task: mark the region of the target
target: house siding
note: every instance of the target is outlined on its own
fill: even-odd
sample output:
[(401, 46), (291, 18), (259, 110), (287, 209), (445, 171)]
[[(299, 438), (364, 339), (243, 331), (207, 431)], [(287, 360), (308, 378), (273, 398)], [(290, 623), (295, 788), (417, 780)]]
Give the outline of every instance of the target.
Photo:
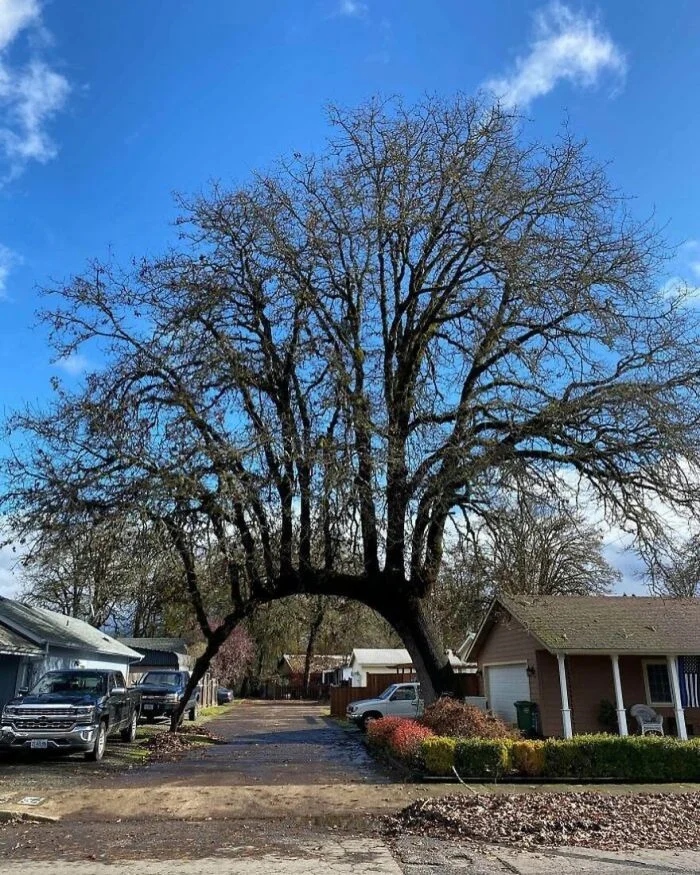
[[(489, 692), (487, 686), (487, 673), (484, 667), (493, 664), (526, 663), (534, 667), (536, 663), (536, 641), (523, 628), (518, 622), (504, 614), (497, 620), (483, 644), (477, 656), (477, 664), (483, 673), (482, 680), (485, 695), (488, 699)], [(529, 676), (530, 696), (531, 700), (539, 703), (539, 689), (533, 678)]]

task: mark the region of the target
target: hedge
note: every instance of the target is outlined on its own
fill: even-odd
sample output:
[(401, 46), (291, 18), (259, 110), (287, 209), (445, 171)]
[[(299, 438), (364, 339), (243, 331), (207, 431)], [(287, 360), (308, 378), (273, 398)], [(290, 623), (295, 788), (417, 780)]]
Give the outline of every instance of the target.
[(601, 779), (618, 779), (632, 781), (700, 781), (700, 739), (683, 742), (674, 738), (646, 736), (581, 735), (570, 739), (549, 739), (544, 741), (430, 738), (421, 743), (421, 753), (428, 775), (450, 775), (453, 764), (459, 775), (466, 778), (491, 778), (495, 780), (509, 774), (525, 777), (580, 780)]

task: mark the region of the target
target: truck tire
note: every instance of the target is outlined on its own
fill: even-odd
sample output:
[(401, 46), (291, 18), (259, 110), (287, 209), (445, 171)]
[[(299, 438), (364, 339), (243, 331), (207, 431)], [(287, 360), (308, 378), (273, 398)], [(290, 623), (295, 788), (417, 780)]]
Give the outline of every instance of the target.
[(105, 721), (101, 721), (97, 733), (93, 747), (93, 749), (85, 754), (85, 759), (92, 761), (100, 761), (103, 757), (106, 745), (107, 731), (107, 725)]
[(127, 743), (133, 743), (136, 737), (137, 723), (137, 715), (136, 710), (134, 710), (129, 724), (126, 728), (121, 731), (121, 740)]
[(198, 718), (199, 714), (199, 705), (196, 701), (192, 708), (190, 708), (188, 713), (188, 717), (190, 721), (194, 721)]
[(382, 716), (380, 712), (375, 711), (371, 711), (364, 714), (361, 719), (361, 728), (363, 732), (366, 732), (369, 721), (376, 719), (380, 719)]

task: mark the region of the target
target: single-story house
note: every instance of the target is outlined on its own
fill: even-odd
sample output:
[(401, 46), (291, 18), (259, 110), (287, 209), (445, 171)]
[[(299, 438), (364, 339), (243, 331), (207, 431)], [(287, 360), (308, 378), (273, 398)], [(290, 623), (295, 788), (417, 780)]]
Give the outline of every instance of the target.
[(499, 596), (495, 598), (465, 657), (477, 662), (489, 708), (510, 723), (516, 720), (515, 702), (521, 700), (538, 703), (542, 735), (570, 737), (574, 734), (598, 732), (603, 728), (599, 719), (603, 699), (614, 705), (619, 732), (624, 736), (638, 727), (627, 716), (628, 709), (635, 704), (647, 704), (665, 718), (666, 731), (674, 732), (681, 738), (700, 730), (700, 599), (665, 599), (657, 597), (557, 596), (531, 598)]
[[(406, 675), (406, 681), (415, 675), (415, 670), (408, 650), (401, 648), (357, 648), (352, 651), (349, 663), (351, 671), (351, 686), (356, 687), (362, 687), (367, 685), (367, 674), (399, 674)], [(449, 649), (446, 654), (455, 673), (472, 673), (476, 671), (476, 666), (470, 666), (464, 662)]]
[[(350, 670), (348, 666), (348, 656), (335, 654), (314, 654), (311, 659), (310, 672), (310, 684), (325, 686), (331, 684), (337, 684), (350, 679)], [(306, 654), (283, 654), (278, 661), (277, 673), (280, 678), (285, 679), (292, 683), (303, 683), (306, 660)]]
[(141, 655), (103, 632), (80, 620), (38, 607), (31, 607), (0, 596), (0, 708), (22, 688), (32, 686), (46, 671), (74, 667), (119, 670), (127, 679), (130, 664), (141, 659)]
[(141, 661), (131, 664), (131, 680), (136, 680), (149, 671), (169, 668), (177, 670), (191, 670), (195, 661), (195, 657), (189, 654), (187, 641), (182, 638), (136, 638), (120, 637), (119, 642), (142, 655)]

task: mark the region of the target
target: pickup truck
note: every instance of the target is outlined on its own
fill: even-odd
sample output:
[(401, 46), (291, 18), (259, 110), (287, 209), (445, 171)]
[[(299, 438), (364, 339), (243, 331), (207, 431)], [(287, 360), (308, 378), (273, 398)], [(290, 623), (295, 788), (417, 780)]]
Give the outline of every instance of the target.
[[(141, 716), (149, 722), (153, 722), (157, 717), (171, 716), (177, 708), (183, 698), (190, 675), (189, 671), (167, 670), (155, 670), (148, 672), (142, 677), (137, 686), (141, 694), (142, 709)], [(201, 689), (197, 686), (193, 691), (185, 708), (191, 722), (197, 719), (201, 697)]]
[(347, 706), (346, 713), (347, 718), (365, 729), (369, 720), (389, 716), (397, 716), (409, 718), (416, 718), (421, 716), (423, 703), (420, 699), (420, 688), (418, 683), (399, 683), (390, 685), (377, 698), (354, 701)]
[(119, 733), (125, 742), (134, 742), (140, 708), (140, 691), (127, 688), (123, 675), (117, 671), (92, 669), (53, 670), (43, 675), (34, 687), (8, 702), (4, 708), (0, 720), (0, 747), (14, 749), (45, 750), (70, 753), (82, 750), (88, 760), (100, 761), (104, 754), (107, 737)]

